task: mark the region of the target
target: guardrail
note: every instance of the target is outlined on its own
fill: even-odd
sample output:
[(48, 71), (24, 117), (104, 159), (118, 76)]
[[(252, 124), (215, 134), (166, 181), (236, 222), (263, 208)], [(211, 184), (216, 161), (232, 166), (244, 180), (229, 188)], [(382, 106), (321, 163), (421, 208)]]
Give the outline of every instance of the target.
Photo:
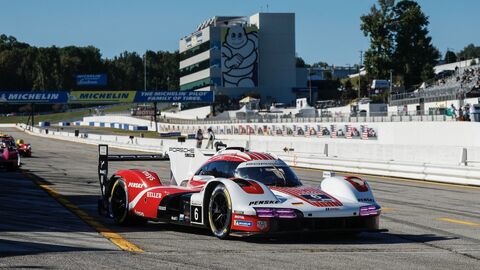
[[(385, 176), (399, 177), (431, 181), (468, 185), (480, 186), (480, 168), (465, 166), (472, 161), (462, 160), (462, 165), (442, 165), (426, 163), (410, 163), (394, 161), (386, 161), (362, 159), (349, 159), (333, 157), (328, 156), (328, 147), (323, 153), (297, 153), (293, 150), (288, 149), (284, 151), (275, 151), (274, 154), (281, 158), (291, 166), (336, 171)], [(85, 138), (74, 137), (74, 134), (65, 132), (50, 132), (47, 134), (40, 129), (27, 126), (22, 124), (17, 126), (33, 135), (61, 139), (76, 142), (88, 143), (97, 145), (107, 142), (111, 146), (124, 149), (153, 152), (164, 153), (169, 146), (177, 145), (179, 143), (173, 140), (152, 139), (145, 141), (142, 137), (133, 142), (126, 136), (102, 135), (90, 135)], [(188, 140), (182, 145), (188, 147), (194, 147), (195, 140)], [(243, 144), (248, 147), (248, 140)], [(225, 141), (228, 146), (228, 139)]]

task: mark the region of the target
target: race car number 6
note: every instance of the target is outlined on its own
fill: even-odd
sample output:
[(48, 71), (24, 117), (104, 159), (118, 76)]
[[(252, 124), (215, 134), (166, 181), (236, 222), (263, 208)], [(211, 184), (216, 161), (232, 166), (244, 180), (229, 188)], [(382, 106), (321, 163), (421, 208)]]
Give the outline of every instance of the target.
[(195, 221), (199, 220), (199, 217), (198, 208), (195, 208), (194, 211), (194, 220), (197, 220)]

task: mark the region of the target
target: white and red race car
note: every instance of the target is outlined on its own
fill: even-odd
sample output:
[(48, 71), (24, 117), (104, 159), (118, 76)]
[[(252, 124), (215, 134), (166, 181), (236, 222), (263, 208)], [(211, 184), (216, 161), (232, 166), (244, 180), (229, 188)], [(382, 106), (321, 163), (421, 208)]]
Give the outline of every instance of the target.
[(284, 162), (272, 154), (247, 151), (242, 148), (226, 148), (210, 154), (206, 154), (195, 148), (173, 147), (168, 150), (172, 175), (170, 185), (164, 185), (155, 172), (139, 170), (121, 170), (108, 177), (108, 161), (158, 160), (165, 159), (160, 155), (108, 155), (108, 145), (99, 145), (99, 175), (103, 198), (99, 202), (99, 213), (112, 217), (116, 223), (124, 225), (151, 220), (208, 228), (217, 237), (223, 239), (229, 236), (245, 236), (283, 232), (306, 231), (336, 231), (354, 233), (365, 231), (379, 231), (379, 220), (381, 208), (376, 202), (371, 189), (367, 182), (357, 177), (344, 177), (328, 175), (318, 186), (303, 185), (291, 168)]

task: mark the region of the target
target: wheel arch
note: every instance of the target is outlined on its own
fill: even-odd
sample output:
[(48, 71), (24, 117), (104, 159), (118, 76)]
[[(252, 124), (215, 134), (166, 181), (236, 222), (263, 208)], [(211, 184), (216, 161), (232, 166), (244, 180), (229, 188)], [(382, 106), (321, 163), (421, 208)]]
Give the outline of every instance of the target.
[[(343, 200), (347, 200), (353, 202), (372, 203), (376, 202), (371, 189), (367, 181), (361, 179), (366, 189), (367, 190), (358, 190), (348, 179), (351, 177), (344, 177), (337, 176), (324, 179), (321, 183), (321, 189), (330, 195)], [(359, 179), (359, 177), (354, 177)]]

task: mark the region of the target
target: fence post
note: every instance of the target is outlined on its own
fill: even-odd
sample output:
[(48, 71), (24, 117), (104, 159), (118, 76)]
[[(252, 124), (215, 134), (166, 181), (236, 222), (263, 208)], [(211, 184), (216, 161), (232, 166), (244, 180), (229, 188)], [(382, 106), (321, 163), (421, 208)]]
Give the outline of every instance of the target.
[(461, 164), (466, 165), (464, 166), (468, 166), (467, 152), (467, 148), (462, 148), (462, 153)]

